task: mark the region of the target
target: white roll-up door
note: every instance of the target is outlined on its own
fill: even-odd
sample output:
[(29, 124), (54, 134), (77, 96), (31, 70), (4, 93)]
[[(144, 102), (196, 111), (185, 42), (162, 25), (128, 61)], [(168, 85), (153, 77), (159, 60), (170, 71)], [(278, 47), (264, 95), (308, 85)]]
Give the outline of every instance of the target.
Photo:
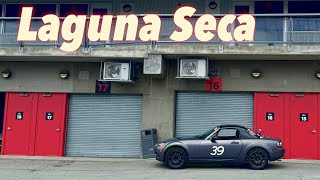
[(218, 125), (229, 124), (236, 124), (245, 126), (249, 128), (253, 128), (254, 102), (252, 93), (201, 93), (179, 92), (176, 98), (176, 136), (188, 136), (200, 134)]
[(98, 156), (121, 157), (139, 157), (141, 153), (140, 136), (142, 113), (142, 96), (130, 96), (118, 95), (114, 96), (94, 95), (71, 95), (69, 102), (69, 110), (67, 128), (66, 155), (69, 156)]

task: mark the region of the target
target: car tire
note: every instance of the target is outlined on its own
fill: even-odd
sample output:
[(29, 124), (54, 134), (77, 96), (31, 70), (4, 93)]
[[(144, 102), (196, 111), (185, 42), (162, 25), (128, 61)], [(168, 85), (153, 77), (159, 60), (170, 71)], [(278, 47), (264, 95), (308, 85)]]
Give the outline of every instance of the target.
[(186, 153), (185, 150), (179, 147), (174, 147), (170, 149), (166, 152), (165, 159), (165, 163), (169, 168), (174, 169), (182, 169), (186, 163), (188, 158)]
[(254, 170), (261, 170), (267, 167), (269, 159), (268, 157), (268, 153), (264, 150), (260, 148), (257, 148), (250, 150), (247, 156), (246, 160), (249, 167), (250, 168)]

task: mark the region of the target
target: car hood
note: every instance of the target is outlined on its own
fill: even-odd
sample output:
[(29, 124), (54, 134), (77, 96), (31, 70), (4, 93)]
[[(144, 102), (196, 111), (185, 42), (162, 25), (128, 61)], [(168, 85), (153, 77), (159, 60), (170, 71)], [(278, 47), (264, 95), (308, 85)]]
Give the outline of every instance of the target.
[(166, 141), (162, 141), (162, 143), (172, 142), (176, 142), (184, 140), (195, 140), (200, 139), (198, 137), (194, 136), (185, 136), (183, 137), (177, 137), (165, 140)]

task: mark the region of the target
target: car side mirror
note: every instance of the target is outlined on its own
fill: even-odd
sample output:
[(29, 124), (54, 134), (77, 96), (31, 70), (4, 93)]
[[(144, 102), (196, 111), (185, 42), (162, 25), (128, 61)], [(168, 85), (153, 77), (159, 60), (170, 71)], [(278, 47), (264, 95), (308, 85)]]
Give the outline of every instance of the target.
[(211, 140), (211, 142), (216, 143), (217, 137), (212, 137)]

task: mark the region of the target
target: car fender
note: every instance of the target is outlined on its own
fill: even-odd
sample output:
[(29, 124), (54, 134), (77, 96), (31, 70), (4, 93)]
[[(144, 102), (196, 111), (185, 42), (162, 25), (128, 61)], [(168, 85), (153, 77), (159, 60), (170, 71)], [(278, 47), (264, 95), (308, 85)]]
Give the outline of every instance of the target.
[(185, 144), (181, 142), (173, 142), (169, 144), (164, 148), (163, 153), (164, 151), (164, 157), (166, 152), (167, 152), (167, 150), (173, 147), (179, 147), (183, 148), (186, 152), (188, 155), (190, 151), (189, 150), (188, 146)]
[(255, 148), (260, 148), (265, 149), (269, 156), (272, 151), (270, 147), (265, 143), (258, 141), (260, 142), (253, 142), (245, 146), (243, 146), (243, 150), (242, 150), (240, 155), (239, 156), (238, 161), (241, 162), (245, 162), (246, 160), (247, 155), (249, 151)]

